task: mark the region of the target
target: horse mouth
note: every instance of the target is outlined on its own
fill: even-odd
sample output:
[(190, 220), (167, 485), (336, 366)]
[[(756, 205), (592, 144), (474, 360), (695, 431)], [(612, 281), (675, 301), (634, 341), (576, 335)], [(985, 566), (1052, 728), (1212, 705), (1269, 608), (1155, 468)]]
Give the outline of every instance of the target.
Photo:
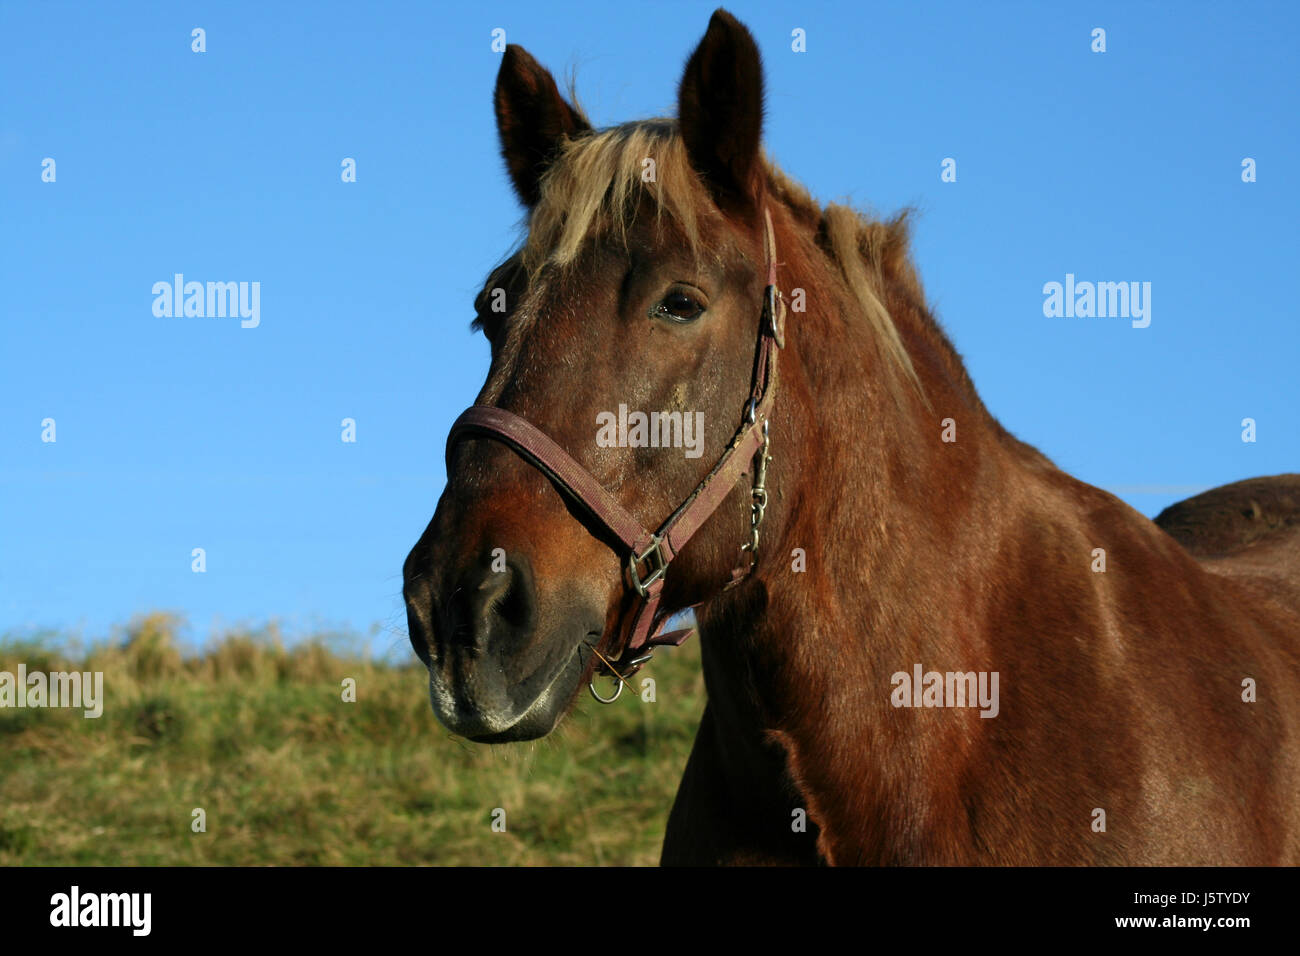
[(549, 668), (545, 663), (523, 685), (541, 682), (542, 687), (530, 700), (520, 701), (514, 696), (522, 687), (501, 687), (494, 704), (485, 704), (474, 699), (460, 686), (429, 669), (430, 699), (435, 716), (448, 730), (475, 743), (492, 744), (526, 741), (543, 737), (553, 729), (568, 708), (593, 666), (594, 655), (582, 653), (584, 649), (589, 651), (593, 636), (588, 634), (575, 642), (569, 652), (558, 655)]

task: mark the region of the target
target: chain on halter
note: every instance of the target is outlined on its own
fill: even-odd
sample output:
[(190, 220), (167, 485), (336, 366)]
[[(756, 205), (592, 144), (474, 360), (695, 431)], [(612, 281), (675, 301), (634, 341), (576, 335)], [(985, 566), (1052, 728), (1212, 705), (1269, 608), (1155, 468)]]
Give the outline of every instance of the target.
[(453, 448), (459, 441), (477, 436), (500, 440), (553, 481), (622, 544), (626, 582), (631, 598), (631, 613), (622, 617), (610, 643), (621, 651), (608, 656), (592, 645), (593, 654), (617, 681), (617, 689), (611, 697), (601, 697), (591, 680), (588, 687), (594, 698), (605, 704), (617, 700), (631, 675), (650, 659), (654, 645), (681, 645), (692, 630), (661, 631), (668, 618), (688, 608), (671, 611), (660, 608), (666, 574), (673, 559), (728, 496), (740, 479), (752, 472), (749, 541), (739, 549), (750, 554), (748, 562), (733, 570), (731, 580), (719, 589), (724, 592), (744, 580), (756, 565), (760, 531), (768, 506), (767, 470), (771, 459), (769, 421), (775, 396), (777, 354), (785, 345), (785, 302), (777, 286), (775, 236), (770, 213), (764, 208), (764, 242), (767, 259), (767, 279), (760, 318), (751, 392), (738, 430), (712, 470), (655, 532), (648, 532), (588, 471), (538, 428), (510, 411), (490, 406), (471, 406), (452, 425), (447, 442), (448, 469)]
[(751, 572), (757, 561), (757, 554), (760, 538), (760, 530), (765, 516), (768, 499), (766, 484), (767, 469), (772, 459), (769, 453), (770, 445), (769, 422), (765, 419), (762, 424), (763, 443), (759, 450), (756, 469), (751, 491), (751, 521), (749, 542), (741, 546), (741, 550), (750, 552), (750, 567)]

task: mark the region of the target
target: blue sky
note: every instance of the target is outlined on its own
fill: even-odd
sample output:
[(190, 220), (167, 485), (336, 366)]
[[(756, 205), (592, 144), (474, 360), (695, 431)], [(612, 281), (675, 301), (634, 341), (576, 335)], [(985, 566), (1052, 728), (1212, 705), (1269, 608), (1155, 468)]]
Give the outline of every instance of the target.
[[(405, 650), (400, 564), (431, 516), (444, 480), (442, 448), (451, 419), (474, 398), (487, 369), (487, 345), (468, 330), (473, 293), (515, 239), (520, 211), (498, 160), (490, 97), (499, 61), (490, 33), (499, 27), (559, 75), (576, 69), (581, 99), (597, 125), (672, 112), (682, 65), (705, 29), (712, 4), (31, 3), (8, 0), (0, 5), (0, 562), (0, 633), (56, 629), (95, 640), (149, 609), (182, 614), (195, 641), (224, 626), (278, 621), (290, 636), (319, 628), (357, 632), (377, 650)], [(1254, 475), (1300, 470), (1295, 274), (1300, 261), (1295, 4), (734, 3), (728, 7), (754, 31), (767, 63), (767, 149), (818, 197), (885, 211), (917, 206), (914, 255), (930, 299), (993, 413), (1075, 476), (1119, 494), (1147, 515), (1196, 490)], [(260, 282), (260, 326), (244, 330), (237, 319), (155, 317), (151, 287), (180, 271), (190, 280)], [(1042, 285), (1070, 273), (1080, 280), (1151, 282), (1151, 322), (1044, 317)], [(356, 158), (357, 183), (339, 181), (343, 158)], [(206, 549), (207, 573), (191, 573), (192, 548)], [(957, 160), (957, 182), (940, 182), (943, 158)], [(357, 442), (340, 441), (342, 418), (356, 419)], [(1092, 28), (1106, 29), (1106, 53), (1090, 51)], [(207, 52), (191, 52), (192, 28), (206, 30)], [(1240, 440), (1244, 417), (1257, 420), (1258, 441)], [(792, 29), (806, 30), (807, 53), (791, 51)], [(1257, 161), (1257, 182), (1241, 182), (1244, 157)], [(41, 442), (43, 419), (54, 418), (57, 442)], [(55, 159), (56, 182), (41, 182), (44, 158)]]

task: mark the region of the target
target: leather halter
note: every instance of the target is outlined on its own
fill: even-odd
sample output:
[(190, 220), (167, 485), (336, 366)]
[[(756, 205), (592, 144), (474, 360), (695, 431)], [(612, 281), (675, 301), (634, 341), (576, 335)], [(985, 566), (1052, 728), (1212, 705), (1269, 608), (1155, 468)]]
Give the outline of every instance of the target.
[(665, 575), (671, 562), (731, 492), (737, 482), (755, 466), (750, 541), (740, 549), (751, 554), (720, 590), (733, 588), (751, 572), (756, 558), (759, 529), (767, 502), (768, 421), (774, 403), (777, 351), (784, 346), (785, 305), (777, 285), (775, 240), (770, 213), (764, 209), (767, 273), (751, 389), (741, 424), (719, 460), (697, 487), (654, 532), (647, 531), (587, 470), (536, 426), (503, 408), (473, 405), (458, 417), (448, 434), (446, 455), (449, 471), (453, 447), (464, 438), (488, 437), (502, 442), (564, 490), (621, 543), (620, 555), (625, 561), (625, 582), (634, 597), (634, 612), (615, 637), (619, 658), (610, 666), (620, 683), (649, 659), (652, 646), (682, 644), (692, 631), (660, 632), (667, 618), (685, 608), (668, 611), (660, 608)]

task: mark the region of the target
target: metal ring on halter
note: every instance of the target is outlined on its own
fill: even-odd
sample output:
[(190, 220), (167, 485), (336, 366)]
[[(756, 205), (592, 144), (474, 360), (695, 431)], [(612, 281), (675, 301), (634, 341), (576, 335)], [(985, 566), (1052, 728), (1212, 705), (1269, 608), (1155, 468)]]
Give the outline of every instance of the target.
[(601, 697), (596, 690), (593, 677), (589, 682), (589, 690), (592, 696), (599, 702), (603, 704), (613, 704), (620, 696), (624, 687), (624, 681), (620, 679), (617, 681), (615, 694), (608, 698)]

